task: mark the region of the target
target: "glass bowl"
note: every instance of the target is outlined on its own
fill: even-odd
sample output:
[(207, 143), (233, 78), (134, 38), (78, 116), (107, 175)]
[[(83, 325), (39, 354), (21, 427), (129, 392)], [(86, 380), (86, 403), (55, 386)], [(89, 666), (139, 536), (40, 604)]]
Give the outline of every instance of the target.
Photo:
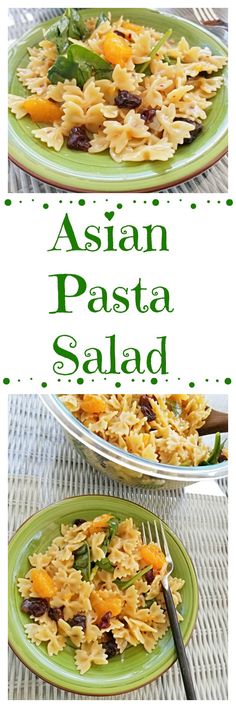
[[(150, 461), (132, 454), (104, 440), (84, 426), (65, 406), (56, 395), (40, 395), (41, 400), (59, 423), (78, 453), (84, 457), (87, 463), (103, 474), (105, 474), (112, 479), (133, 486), (139, 486), (151, 488), (174, 489), (207, 479), (215, 480), (225, 478), (228, 473), (228, 461), (223, 462), (212, 465), (195, 467), (191, 466), (181, 467)], [(206, 441), (211, 445), (215, 436), (205, 436)]]

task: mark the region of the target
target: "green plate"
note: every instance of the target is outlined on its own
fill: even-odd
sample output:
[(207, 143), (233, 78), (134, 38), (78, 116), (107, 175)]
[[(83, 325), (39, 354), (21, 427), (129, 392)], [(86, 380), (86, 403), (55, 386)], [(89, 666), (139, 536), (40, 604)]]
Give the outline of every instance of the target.
[[(70, 523), (77, 517), (89, 519), (107, 511), (122, 518), (131, 517), (140, 528), (142, 522), (148, 521), (152, 522), (158, 518), (151, 512), (132, 502), (113, 497), (92, 495), (68, 498), (46, 508), (30, 517), (18, 530), (11, 540), (9, 547), (9, 642), (14, 652), (27, 667), (42, 679), (65, 690), (81, 694), (103, 696), (134, 690), (157, 678), (167, 670), (177, 658), (170, 629), (159, 642), (156, 649), (149, 655), (141, 646), (128, 648), (122, 655), (112, 658), (106, 666), (94, 666), (84, 675), (79, 674), (74, 665), (74, 650), (69, 646), (57, 656), (49, 657), (45, 645), (36, 646), (25, 637), (24, 626), (29, 619), (20, 611), (21, 599), (16, 586), (17, 578), (25, 575), (29, 568), (28, 555), (40, 551), (44, 552), (54, 537), (58, 535), (61, 523)], [(195, 624), (198, 608), (198, 589), (196, 575), (191, 561), (184, 547), (168, 526), (164, 524), (170, 549), (174, 562), (174, 575), (185, 579), (185, 585), (182, 591), (182, 605), (180, 609), (184, 619), (181, 625), (184, 643), (187, 644)]]
[[(31, 132), (35, 125), (28, 116), (17, 121), (13, 114), (9, 114), (9, 156), (14, 163), (35, 177), (59, 188), (74, 191), (121, 192), (158, 190), (178, 184), (191, 178), (205, 170), (222, 157), (227, 150), (227, 91), (225, 70), (225, 83), (214, 98), (201, 134), (192, 144), (179, 147), (173, 158), (165, 162), (115, 163), (107, 152), (98, 155), (69, 150), (65, 144), (59, 154), (32, 136)], [(191, 45), (209, 46), (213, 54), (226, 55), (228, 51), (221, 41), (208, 31), (185, 20), (144, 9), (129, 9), (112, 9), (112, 16), (115, 20), (121, 15), (146, 26), (151, 26), (163, 32), (171, 27), (173, 31), (173, 38), (178, 40), (184, 35)], [(55, 19), (38, 26), (23, 36), (10, 51), (9, 60), (9, 92), (18, 95), (26, 95), (26, 91), (16, 78), (16, 71), (19, 66), (26, 66), (28, 62), (27, 47), (37, 45), (43, 39), (43, 29), (49, 26)], [(85, 18), (90, 17), (92, 11), (87, 9), (82, 11)], [(96, 14), (100, 14), (100, 9), (96, 9)]]

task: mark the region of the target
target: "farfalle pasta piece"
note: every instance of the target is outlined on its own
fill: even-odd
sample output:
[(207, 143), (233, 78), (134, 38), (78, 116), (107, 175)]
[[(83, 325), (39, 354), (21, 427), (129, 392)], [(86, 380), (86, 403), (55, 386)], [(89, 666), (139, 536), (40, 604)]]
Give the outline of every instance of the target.
[(126, 67), (121, 67), (118, 63), (113, 70), (112, 78), (114, 89), (122, 90), (126, 90), (132, 92), (139, 93), (139, 87), (142, 82), (144, 74), (138, 73), (134, 71), (132, 72), (128, 71)]
[(139, 594), (137, 589), (134, 585), (130, 587), (124, 592), (123, 599), (123, 605), (122, 609), (120, 613), (120, 617), (124, 617), (127, 615), (131, 617), (135, 616), (137, 612), (138, 608), (139, 598)]
[(56, 152), (60, 151), (64, 141), (64, 134), (60, 126), (52, 126), (48, 127), (42, 128), (36, 130), (32, 130), (32, 134), (43, 142), (46, 143), (49, 148), (53, 148)]
[(38, 646), (43, 642), (47, 643), (47, 650), (50, 657), (57, 654), (63, 650), (66, 642), (65, 638), (57, 633), (57, 626), (55, 622), (48, 621), (42, 624), (38, 625), (38, 623), (25, 625), (25, 631), (29, 639)]
[(58, 629), (60, 633), (61, 634), (65, 637), (67, 637), (70, 639), (74, 646), (79, 647), (84, 639), (84, 633), (81, 627), (81, 626), (74, 625), (76, 626), (70, 626), (70, 624), (61, 618), (58, 621)]
[(95, 641), (96, 642), (84, 643), (81, 648), (82, 649), (78, 649), (75, 654), (75, 662), (77, 667), (81, 674), (83, 674), (89, 670), (92, 664), (99, 665), (105, 665), (108, 661), (106, 655), (105, 650), (102, 645)]
[(23, 598), (29, 598), (32, 592), (32, 583), (30, 578), (24, 577), (26, 578), (18, 578), (17, 583), (17, 587), (19, 591), (19, 592)]
[(18, 120), (27, 115), (27, 111), (24, 106), (25, 100), (25, 98), (12, 94), (8, 94), (8, 106), (10, 109), (12, 113), (14, 113), (17, 119)]
[(64, 83), (59, 81), (56, 85), (50, 84), (49, 85), (46, 92), (45, 97), (53, 100), (59, 103), (62, 103), (67, 90), (72, 90), (72, 87), (76, 87), (76, 80), (74, 79), (70, 80), (66, 79)]
[(44, 554), (40, 553), (35, 553), (29, 556), (29, 561), (32, 567), (39, 568), (46, 568), (46, 566), (48, 566), (52, 559), (53, 555), (51, 554), (49, 549), (48, 548), (48, 552)]
[(108, 139), (110, 148), (118, 155), (122, 152), (132, 138), (142, 139), (148, 137), (148, 129), (141, 117), (132, 109), (126, 114), (123, 125), (116, 121), (104, 121), (104, 132)]
[(62, 105), (63, 113), (60, 130), (63, 136), (67, 136), (73, 127), (81, 126), (85, 124), (85, 119), (84, 106), (83, 99), (79, 96), (69, 93), (64, 96), (64, 101)]
[(100, 87), (96, 83), (94, 78), (92, 78), (88, 80), (84, 86), (83, 91), (83, 96), (84, 106), (86, 110), (92, 106), (104, 102), (104, 99), (102, 91)]
[[(166, 161), (172, 157), (174, 153), (174, 150), (171, 144), (166, 138), (161, 138), (163, 139), (157, 140), (154, 144), (146, 145), (141, 145), (133, 148), (128, 146), (127, 148), (122, 150), (118, 155), (114, 150), (110, 149), (110, 152), (114, 160), (118, 162), (124, 161), (131, 162), (154, 161), (158, 160), (161, 161)], [(149, 455), (148, 456), (149, 459), (155, 459)], [(143, 456), (144, 458), (146, 455), (145, 450)]]
[(163, 130), (163, 138), (167, 139), (169, 144), (172, 146), (173, 150), (176, 150), (178, 144), (183, 144), (185, 138), (189, 138), (191, 136), (191, 132), (195, 126), (183, 120), (180, 121), (176, 116), (176, 112), (175, 105), (171, 103), (168, 108), (166, 107), (161, 111), (157, 113), (156, 118)]
[(202, 77), (194, 79), (194, 88), (198, 90), (201, 96), (213, 97), (223, 84), (223, 79), (220, 75), (216, 77), (208, 78)]
[(145, 30), (140, 34), (138, 34), (133, 44), (132, 49), (132, 59), (135, 64), (141, 64), (149, 60), (153, 44), (152, 38), (151, 38), (149, 30)]
[(91, 547), (91, 552), (92, 560), (95, 562), (100, 560), (105, 557), (105, 554), (101, 547), (104, 541), (105, 537), (105, 533), (103, 532), (93, 533), (89, 538), (89, 542)]
[(96, 136), (97, 131), (101, 128), (105, 121), (109, 118), (113, 119), (118, 116), (118, 110), (116, 106), (107, 106), (101, 102), (100, 104), (92, 105), (86, 112), (84, 119), (84, 123), (89, 131), (93, 132)]

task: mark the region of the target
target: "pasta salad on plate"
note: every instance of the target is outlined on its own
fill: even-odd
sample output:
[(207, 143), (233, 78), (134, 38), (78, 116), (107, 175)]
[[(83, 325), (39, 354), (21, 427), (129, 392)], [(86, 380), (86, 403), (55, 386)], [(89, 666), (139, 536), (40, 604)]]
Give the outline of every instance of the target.
[(209, 47), (191, 46), (184, 35), (176, 41), (173, 36), (171, 25), (166, 32), (129, 21), (122, 16), (114, 20), (109, 10), (98, 17), (83, 18), (80, 10), (66, 9), (64, 13), (44, 31), (44, 37), (37, 46), (29, 47), (29, 65), (17, 69), (18, 79), (29, 92), (27, 96), (9, 93), (9, 107), (19, 121), (26, 116), (32, 118), (32, 136), (57, 152), (65, 145), (69, 150), (94, 154), (109, 151), (110, 156), (116, 163), (166, 162), (172, 158), (179, 147), (191, 143), (200, 134), (212, 103), (224, 80), (221, 72), (227, 61), (224, 55), (213, 55)]
[[(49, 656), (57, 655), (69, 644), (74, 650), (75, 665), (81, 674), (86, 673), (92, 665), (105, 665), (114, 656), (122, 653), (129, 647), (142, 646), (149, 654), (168, 630), (169, 623), (162, 591), (161, 580), (166, 571), (166, 558), (156, 543), (143, 543), (140, 531), (131, 518), (120, 519), (112, 514), (105, 513), (90, 520), (80, 518), (69, 524), (61, 523), (61, 533), (53, 539), (46, 551), (29, 555), (30, 570), (22, 577), (18, 578), (17, 586), (22, 598), (21, 611), (29, 616), (30, 621), (25, 624), (26, 636), (37, 646), (44, 642)], [(181, 602), (181, 589), (184, 585), (184, 580), (170, 576), (170, 586), (176, 608)], [(179, 622), (183, 617), (178, 613)]]

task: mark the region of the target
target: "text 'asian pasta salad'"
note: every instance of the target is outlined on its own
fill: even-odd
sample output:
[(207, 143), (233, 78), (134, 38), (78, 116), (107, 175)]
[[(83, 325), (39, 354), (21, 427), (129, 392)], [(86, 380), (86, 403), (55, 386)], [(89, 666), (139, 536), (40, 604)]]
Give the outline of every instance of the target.
[(61, 17), (44, 32), (44, 38), (37, 46), (28, 49), (30, 60), (26, 68), (18, 68), (17, 75), (19, 80), (32, 95), (24, 96), (9, 94), (9, 107), (18, 120), (29, 114), (34, 123), (46, 125), (32, 129), (33, 136), (58, 152), (64, 144), (70, 149), (92, 153), (101, 153), (107, 149), (115, 162), (167, 161), (173, 156), (178, 146), (192, 142), (200, 132), (213, 98), (223, 82), (223, 77), (217, 73), (226, 65), (226, 57), (212, 55), (209, 47), (190, 46), (184, 36), (176, 43), (172, 38), (172, 29), (163, 34), (152, 28), (130, 22), (122, 17), (113, 22), (110, 12), (86, 21), (79, 10), (67, 9)]
[[(92, 520), (76, 519), (71, 525), (61, 524), (61, 535), (53, 539), (45, 553), (35, 553), (29, 557), (31, 568), (24, 577), (18, 579), (18, 588), (23, 600), (20, 610), (30, 616), (31, 622), (25, 625), (26, 636), (38, 647), (43, 641), (50, 656), (56, 655), (69, 645), (75, 648), (75, 665), (82, 675), (94, 664), (104, 665), (117, 654), (123, 653), (126, 647), (141, 645), (150, 653), (167, 630), (169, 625), (162, 589), (161, 580), (166, 571), (166, 558), (156, 543), (145, 544), (131, 517), (122, 521), (107, 513)], [(176, 608), (181, 602), (180, 591), (185, 581), (170, 576), (169, 581)], [(178, 612), (178, 620), (183, 619)]]
[(58, 397), (77, 419), (91, 431), (113, 445), (117, 445), (123, 450), (151, 461), (180, 466), (193, 466), (214, 464), (225, 461), (228, 455), (225, 440), (221, 441), (220, 432), (216, 433), (213, 449), (210, 449), (204, 438), (200, 436), (198, 430), (203, 426), (211, 411), (204, 396), (195, 394), (145, 395), (117, 394), (66, 394)]

